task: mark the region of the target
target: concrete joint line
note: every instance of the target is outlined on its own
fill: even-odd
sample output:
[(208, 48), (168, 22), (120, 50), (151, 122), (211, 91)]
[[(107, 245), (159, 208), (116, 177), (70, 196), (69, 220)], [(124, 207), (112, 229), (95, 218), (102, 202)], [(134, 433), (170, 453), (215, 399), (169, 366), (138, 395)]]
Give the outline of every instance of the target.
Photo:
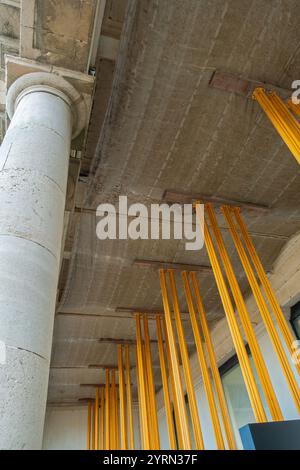
[(10, 237), (22, 239), (30, 243), (33, 243), (37, 245), (48, 252), (56, 261), (57, 263), (58, 261), (58, 259), (56, 255), (50, 250), (46, 247), (39, 243), (33, 240), (27, 238), (20, 235), (19, 235), (8, 233), (4, 234), (0, 234), (0, 237)]
[[(38, 172), (32, 169), (22, 168), (24, 167), (19, 167), (17, 170), (18, 170), (29, 173), (31, 174), (35, 172), (37, 175), (41, 175), (41, 178), (44, 178), (52, 182), (58, 189), (62, 194), (64, 198), (65, 196), (65, 192), (61, 187), (54, 179), (47, 175), (43, 173)], [(0, 173), (5, 172), (7, 172), (12, 171), (10, 170), (16, 171), (16, 169), (12, 168), (4, 168), (4, 166), (3, 167), (0, 171)], [(6, 160), (7, 162), (8, 155), (4, 163), (5, 166)], [(8, 154), (9, 154), (12, 144), (11, 145)]]
[(34, 123), (29, 125), (23, 126), (18, 126), (19, 129), (26, 130), (26, 129), (33, 130), (41, 128), (46, 129), (51, 132), (58, 136), (65, 142), (68, 144), (69, 143), (69, 139), (65, 139), (63, 135), (62, 135), (51, 127), (44, 125), (43, 125), (39, 123), (35, 125)]

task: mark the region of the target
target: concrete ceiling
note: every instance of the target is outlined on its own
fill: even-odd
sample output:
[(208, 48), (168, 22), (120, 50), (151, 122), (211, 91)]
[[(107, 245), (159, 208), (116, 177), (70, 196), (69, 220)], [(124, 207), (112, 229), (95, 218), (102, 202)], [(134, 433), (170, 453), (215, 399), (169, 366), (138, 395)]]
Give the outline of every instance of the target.
[[(76, 192), (76, 209), (71, 213), (59, 288), (59, 304), (55, 323), (48, 402), (74, 402), (77, 398), (94, 397), (94, 387), (80, 387), (81, 383), (100, 383), (104, 381), (102, 369), (87, 369), (90, 364), (116, 364), (116, 345), (98, 339), (135, 339), (135, 324), (129, 309), (162, 309), (157, 269), (132, 265), (135, 259), (209, 265), (205, 249), (198, 252), (187, 252), (182, 241), (115, 240), (100, 242), (95, 235), (96, 224), (95, 209), (100, 202), (116, 203), (119, 195), (127, 195), (130, 202), (161, 202), (166, 190), (202, 194), (266, 206), (271, 210), (264, 212), (243, 210), (243, 214), (265, 267), (269, 270), (286, 241), (300, 228), (299, 189), (300, 179), (299, 166), (255, 102), (243, 94), (213, 87), (211, 81), (216, 71), (252, 81), (264, 82), (289, 91), (292, 81), (300, 77), (299, 20), (298, 0), (209, 0), (130, 0), (126, 12), (123, 0), (107, 0), (103, 20), (96, 66), (96, 84), (91, 119)], [(60, 42), (62, 22), (56, 16), (60, 10), (55, 7), (57, 3), (68, 10), (69, 6), (63, 0), (59, 2), (47, 1), (47, 7), (40, 5), (42, 26), (36, 26), (36, 47), (40, 52), (41, 61), (55, 60), (56, 65), (71, 66), (65, 45), (71, 41), (81, 70), (88, 66), (88, 50), (92, 29), (88, 21), (80, 22), (63, 46)], [(213, 276), (202, 271), (198, 277), (209, 321), (213, 325), (224, 316)], [(244, 294), (248, 293), (248, 286), (226, 229), (222, 231)], [(88, 18), (93, 18), (95, 2), (80, 2), (82, 8), (89, 6)], [(192, 335), (189, 323), (184, 321), (186, 337), (191, 344)], [(50, 29), (54, 42), (47, 45), (47, 36), (39, 33)], [(187, 310), (180, 284), (180, 302), (183, 313)], [(153, 344), (154, 364), (158, 364), (157, 347)], [(156, 385), (160, 385), (160, 373), (155, 367)], [(151, 321), (151, 338), (155, 339), (154, 326)], [(74, 8), (70, 15), (82, 11)]]

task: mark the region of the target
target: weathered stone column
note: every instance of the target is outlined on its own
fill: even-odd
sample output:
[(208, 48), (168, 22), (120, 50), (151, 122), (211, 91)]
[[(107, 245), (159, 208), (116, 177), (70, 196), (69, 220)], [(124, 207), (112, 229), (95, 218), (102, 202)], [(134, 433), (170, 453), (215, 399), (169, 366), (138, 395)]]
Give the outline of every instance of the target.
[(85, 105), (80, 95), (70, 83), (55, 74), (40, 72), (25, 74), (16, 80), (10, 88), (7, 97), (7, 109), (11, 122), (0, 150), (0, 341), (5, 343), (6, 358), (0, 366), (0, 449), (35, 449), (41, 447), (45, 411), (58, 276), (71, 139), (81, 131), (86, 119)]

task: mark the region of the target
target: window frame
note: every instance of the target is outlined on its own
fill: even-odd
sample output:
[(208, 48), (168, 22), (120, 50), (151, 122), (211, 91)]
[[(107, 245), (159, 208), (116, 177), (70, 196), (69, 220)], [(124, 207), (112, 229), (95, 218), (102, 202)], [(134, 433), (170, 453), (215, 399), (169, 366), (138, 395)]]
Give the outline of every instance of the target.
[(295, 322), (296, 318), (297, 320), (300, 316), (300, 301), (299, 301), (291, 307), (290, 312), (290, 323), (294, 333), (297, 339), (300, 340), (300, 333), (297, 329), (294, 322)]

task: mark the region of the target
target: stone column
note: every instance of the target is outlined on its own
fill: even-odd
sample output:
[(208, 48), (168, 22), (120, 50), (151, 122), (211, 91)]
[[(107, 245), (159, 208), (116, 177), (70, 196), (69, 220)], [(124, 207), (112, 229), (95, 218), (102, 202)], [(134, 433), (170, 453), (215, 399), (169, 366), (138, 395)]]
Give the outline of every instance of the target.
[(81, 132), (86, 117), (83, 100), (77, 91), (65, 80), (54, 74), (39, 72), (24, 75), (11, 85), (7, 98), (7, 110), (11, 121), (0, 150), (0, 339), (6, 357), (0, 357), (0, 449), (41, 449), (46, 402), (59, 266), (71, 139)]

